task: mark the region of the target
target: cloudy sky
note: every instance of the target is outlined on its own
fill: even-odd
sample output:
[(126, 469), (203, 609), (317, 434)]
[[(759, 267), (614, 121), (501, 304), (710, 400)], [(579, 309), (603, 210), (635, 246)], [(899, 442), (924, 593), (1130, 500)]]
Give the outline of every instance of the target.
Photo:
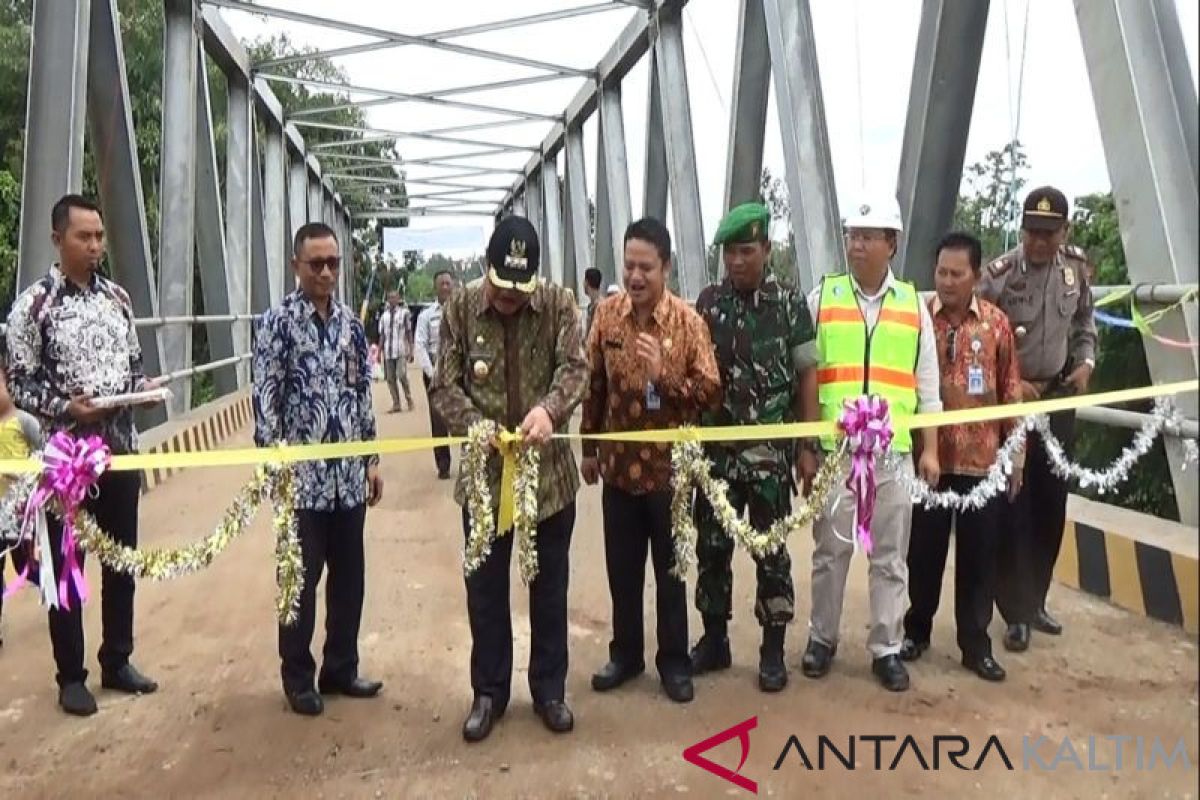
[[(992, 0), (967, 154), (968, 165), (1010, 140), (1017, 113), (1031, 168), (1030, 184), (1055, 183), (1071, 197), (1110, 187), (1072, 0)], [(860, 194), (862, 185), (895, 187), (921, 4), (920, 0), (811, 0), (839, 200), (843, 206)], [(706, 236), (712, 236), (721, 213), (738, 11), (738, 0), (691, 0), (685, 13), (685, 45)], [(515, 0), (501, 5), (490, 0), (444, 0), (439, 3), (372, 0), (263, 0), (259, 3), (406, 33), (423, 34), (494, 20), (592, 4), (597, 0)], [(414, 93), (533, 76), (537, 69), (410, 46), (336, 59), (357, 85)], [(580, 68), (592, 68), (637, 10), (619, 7), (611, 11), (539, 25), (451, 39), (455, 43)], [(383, 129), (420, 131), (505, 118), (478, 111), (404, 102), (368, 109), (369, 124)], [(542, 114), (559, 114), (582, 84), (577, 78), (455, 96), (457, 100)], [(634, 212), (641, 210), (648, 76), (645, 59), (623, 83), (624, 107)], [(220, 11), (237, 34), (246, 39), (286, 31), (295, 42), (323, 49), (368, 41), (363, 36), (224, 9)], [(537, 121), (452, 135), (522, 146), (540, 144), (551, 123)], [(1176, 0), (1195, 82), (1197, 78), (1197, 0)], [(406, 160), (464, 152), (481, 148), (405, 139), (400, 144)], [(773, 102), (767, 125), (767, 166), (782, 176), (784, 163)], [(469, 159), (473, 164), (517, 169), (529, 159), (528, 152)], [(413, 227), (490, 224), (482, 218), (415, 218)], [(594, 196), (596, 129), (594, 118), (585, 128), (590, 190)], [(450, 170), (410, 166), (409, 179), (441, 177)], [(499, 176), (469, 182), (490, 186), (506, 185), (512, 179)], [(1023, 90), (1018, 98), (1023, 38), (1025, 42)], [(475, 198), (495, 201), (500, 192), (479, 192)], [(409, 193), (435, 192), (438, 188), (413, 186)]]

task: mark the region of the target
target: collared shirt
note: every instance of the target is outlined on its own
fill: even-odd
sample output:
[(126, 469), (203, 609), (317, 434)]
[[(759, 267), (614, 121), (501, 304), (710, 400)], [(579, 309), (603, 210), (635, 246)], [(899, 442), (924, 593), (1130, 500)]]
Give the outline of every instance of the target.
[(432, 379), (435, 375), (440, 345), (440, 329), (443, 312), (443, 304), (435, 302), (422, 310), (417, 319), (415, 335), (415, 344), (416, 358), (426, 377)]
[(80, 425), (67, 413), (71, 396), (85, 394), (95, 397), (112, 396), (140, 390), (145, 383), (141, 351), (136, 332), (132, 305), (126, 292), (114, 282), (94, 272), (86, 288), (70, 282), (55, 263), (44, 277), (24, 291), (15, 301), (8, 320), (7, 333), (9, 391), (18, 406), (39, 417), (49, 434), (64, 430), (79, 436), (98, 434), (116, 455), (137, 452), (137, 437), (131, 406), (121, 407), (94, 425)]
[(1090, 288), (1089, 267), (1085, 253), (1078, 247), (1067, 245), (1061, 248), (1051, 264), (1039, 268), (1029, 263), (1021, 246), (1003, 255), (985, 268), (978, 290), (980, 296), (998, 305), (1007, 315), (1014, 330), (1021, 369), (1025, 380), (1040, 383), (1053, 380), (1064, 370), (1070, 356), (1074, 367), (1095, 358), (1097, 339)]
[[(704, 410), (714, 407), (720, 400), (720, 378), (707, 325), (687, 303), (666, 290), (645, 325), (639, 323), (630, 298), (624, 293), (600, 305), (587, 344), (592, 377), (580, 427), (581, 433), (662, 429), (695, 424)], [(600, 469), (606, 483), (634, 495), (670, 490), (671, 467), (670, 444), (583, 442), (583, 453), (588, 456), (599, 455)], [(663, 352), (662, 375), (650, 389), (643, 364), (637, 353), (637, 340), (640, 333), (648, 333), (660, 342)], [(655, 400), (659, 409), (649, 407)]]
[[(300, 444), (332, 443), (375, 440), (376, 427), (371, 398), (371, 371), (364, 328), (348, 307), (332, 300), (328, 319), (322, 320), (313, 303), (299, 290), (285, 297), (281, 305), (268, 311), (261, 319), (255, 340), (253, 398), (256, 444), (263, 448), (277, 443)], [(366, 499), (366, 464), (377, 462), (378, 456), (298, 462), (296, 466), (297, 483), (296, 507), (318, 511), (347, 510), (363, 504)]]
[[(938, 357), (932, 322), (928, 309), (918, 302), (920, 322), (918, 358), (914, 374), (917, 382), (917, 409), (920, 414), (942, 411), (939, 389)], [(850, 278), (860, 310), (869, 329), (873, 330), (877, 323), (887, 292), (893, 291), (896, 279), (890, 268), (878, 291), (872, 295), (866, 294), (851, 273)], [(821, 286), (819, 285), (807, 295), (807, 302), (812, 320), (818, 320)], [(804, 366), (813, 366), (821, 360), (815, 339), (810, 346), (806, 346), (803, 356)]]
[[(815, 337), (813, 324), (803, 294), (780, 284), (769, 274), (755, 292), (737, 292), (729, 279), (703, 289), (697, 301), (697, 311), (707, 324), (715, 349), (722, 387), (722, 402), (718, 408), (704, 415), (703, 424), (717, 426), (794, 422), (798, 383), (805, 345)], [(774, 477), (790, 480), (793, 445), (787, 440), (745, 443), (715, 443), (705, 447), (720, 477), (745, 482)]]
[[(566, 432), (573, 412), (587, 389), (587, 369), (581, 337), (579, 313), (569, 290), (540, 283), (524, 308), (514, 315), (501, 315), (488, 303), (483, 282), (474, 282), (457, 291), (446, 304), (441, 317), (441, 342), (430, 402), (453, 435), (464, 435), (471, 425), (486, 418), (509, 430), (516, 430), (533, 407), (541, 405), (548, 413), (558, 433)], [(538, 493), (540, 519), (546, 519), (573, 502), (580, 482), (570, 441), (554, 439), (542, 448)], [(488, 463), (493, 505), (498, 505), (502, 459), (493, 451)], [(459, 505), (466, 505), (467, 475), (460, 473), (454, 494)]]
[(407, 359), (409, 347), (409, 328), (411, 316), (409, 308), (405, 305), (401, 304), (394, 309), (386, 307), (380, 315), (378, 328), (381, 351), (381, 357), (386, 360)]
[[(1021, 402), (1020, 376), (1013, 333), (1008, 318), (998, 307), (985, 300), (973, 298), (965, 317), (957, 326), (952, 326), (936, 294), (929, 302), (939, 356), (942, 401), (946, 410), (956, 410)], [(939, 460), (942, 473), (969, 476), (986, 476), (1002, 443), (1012, 426), (1011, 420), (942, 426), (938, 430)], [(971, 387), (971, 373), (977, 369), (983, 382)], [(1016, 461), (1023, 464), (1023, 451)]]

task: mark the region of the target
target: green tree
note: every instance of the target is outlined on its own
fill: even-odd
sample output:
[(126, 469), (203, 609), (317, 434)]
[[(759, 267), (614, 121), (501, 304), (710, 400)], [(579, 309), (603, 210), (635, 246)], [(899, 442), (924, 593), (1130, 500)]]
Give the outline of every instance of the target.
[(1028, 170), (1029, 165), (1022, 145), (1017, 141), (1005, 144), (1000, 150), (987, 152), (983, 160), (967, 167), (963, 177), (967, 190), (965, 194), (960, 194), (954, 218), (954, 227), (972, 232), (982, 241), (985, 260), (990, 260), (1000, 255), (1016, 243), (1018, 234), (1015, 210), (1026, 181), (1024, 175)]

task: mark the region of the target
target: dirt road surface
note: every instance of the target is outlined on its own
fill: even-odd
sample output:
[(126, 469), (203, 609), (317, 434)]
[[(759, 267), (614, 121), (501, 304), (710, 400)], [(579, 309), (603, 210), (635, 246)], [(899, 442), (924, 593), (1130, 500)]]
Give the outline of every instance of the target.
[[(798, 673), (808, 608), (810, 539), (806, 533), (793, 539), (798, 621), (788, 630), (790, 684), (782, 694), (766, 697), (756, 687), (758, 631), (752, 615), (753, 565), (739, 552), (735, 583), (734, 668), (696, 681), (697, 700), (683, 707), (669, 702), (649, 674), (605, 697), (590, 691), (589, 676), (606, 658), (609, 614), (597, 489), (583, 491), (574, 539), (570, 599), (571, 665), (567, 694), (578, 719), (575, 733), (557, 737), (543, 728), (530, 709), (523, 665), (528, 653), (527, 601), (514, 574), (517, 639), (513, 702), (487, 742), (467, 747), (459, 731), (471, 699), (468, 677), (469, 639), (460, 564), (462, 535), (449, 483), (436, 481), (431, 453), (385, 459), (386, 499), (369, 515), (367, 596), (361, 636), (362, 672), (387, 683), (376, 701), (330, 699), (324, 717), (306, 720), (288, 712), (279, 687), (273, 600), (272, 549), (266, 515), (207, 572), (165, 584), (142, 583), (138, 589), (136, 665), (162, 682), (157, 695), (132, 698), (101, 690), (94, 651), (99, 644), (99, 604), (86, 609), (90, 679), (101, 709), (91, 719), (71, 719), (58, 711), (45, 620), (32, 591), (6, 602), (0, 672), (0, 794), (12, 798), (167, 797), (262, 798), (750, 796), (747, 792), (684, 761), (683, 748), (754, 716), (749, 757), (741, 770), (764, 796), (1008, 798), (1152, 798), (1197, 796), (1197, 652), (1195, 638), (1058, 586), (1051, 600), (1067, 631), (1063, 638), (1037, 637), (1030, 652), (1017, 656), (996, 648), (1010, 675), (1005, 684), (987, 685), (957, 665), (949, 595), (945, 594), (930, 653), (913, 668), (913, 690), (894, 696), (876, 686), (866, 652), (866, 563), (857, 556), (847, 596), (841, 648), (832, 675), (816, 683)], [(210, 531), (249, 469), (194, 470), (146, 496), (141, 515), (142, 543), (159, 547), (191, 541)], [(938, 770), (933, 768), (934, 736), (966, 736), (972, 750), (960, 761), (969, 768), (994, 734), (1014, 766), (1010, 772), (993, 748), (979, 770), (957, 770), (944, 754), (959, 747), (943, 743)], [(821, 771), (816, 756), (820, 734), (846, 749), (849, 736), (887, 735), (878, 769), (870, 740), (859, 741), (853, 771), (830, 757)], [(424, 405), (413, 413), (379, 416), (381, 436), (428, 435)], [(1190, 768), (1149, 760), (1154, 736), (1169, 755), (1181, 739)], [(1141, 771), (1130, 741), (1118, 771), (1111, 736), (1144, 736)], [(740, 751), (735, 738), (705, 754), (720, 764), (736, 768)], [(924, 770), (911, 749), (889, 770), (906, 734), (912, 734), (930, 768)], [(1046, 736), (1027, 771), (1022, 736)], [(807, 769), (795, 749), (773, 769), (792, 733), (813, 765)], [(652, 622), (648, 626), (647, 663), (653, 663)], [(1059, 748), (1070, 736), (1078, 761)], [(231, 444), (248, 444), (246, 431)]]

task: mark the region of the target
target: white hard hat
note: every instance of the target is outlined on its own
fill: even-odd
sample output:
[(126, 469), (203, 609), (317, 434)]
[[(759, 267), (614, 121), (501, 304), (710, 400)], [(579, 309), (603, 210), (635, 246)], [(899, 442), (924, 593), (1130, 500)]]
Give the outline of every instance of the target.
[(879, 193), (874, 195), (866, 195), (856, 201), (845, 218), (844, 224), (845, 228), (861, 228), (888, 229), (900, 232), (904, 229), (899, 204), (894, 194)]

